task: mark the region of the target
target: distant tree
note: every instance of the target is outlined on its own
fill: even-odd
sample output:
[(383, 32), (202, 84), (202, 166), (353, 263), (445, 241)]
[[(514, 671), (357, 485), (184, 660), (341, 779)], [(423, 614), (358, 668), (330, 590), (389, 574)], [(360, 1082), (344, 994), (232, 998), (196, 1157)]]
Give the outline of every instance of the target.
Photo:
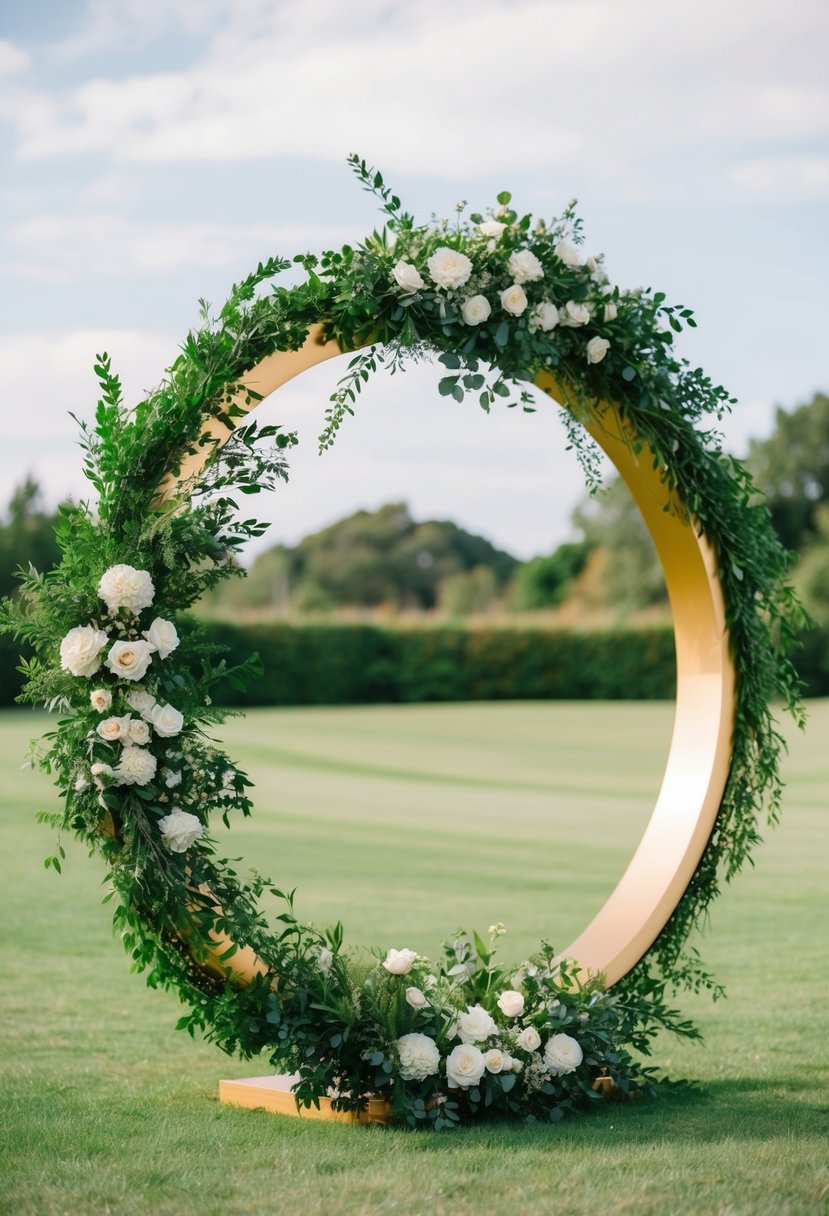
[(777, 530), (784, 544), (791, 549), (800, 550), (818, 531), (818, 507), (829, 500), (829, 396), (816, 392), (811, 401), (792, 410), (777, 409), (773, 433), (767, 439), (751, 441), (747, 462), (758, 487), (765, 495)]
[(54, 526), (57, 516), (42, 509), (40, 487), (30, 476), (13, 491), (0, 522), (0, 597), (12, 594), (19, 584), (14, 572), (21, 567), (26, 568), (31, 564), (40, 571), (47, 571), (59, 560), (60, 554), (54, 536)]
[(549, 556), (542, 556), (532, 559), (519, 568), (515, 578), (515, 586), (512, 605), (519, 611), (539, 609), (558, 605), (565, 599), (572, 582), (584, 569), (592, 544), (584, 540), (577, 542), (568, 542), (561, 545)]
[(602, 565), (602, 584), (607, 607), (620, 618), (666, 601), (666, 592), (662, 570), (654, 546), (642, 517), (627, 487), (620, 477), (615, 477), (602, 492), (590, 497), (577, 508), (573, 515), (573, 522), (582, 531), (585, 543), (590, 550), (604, 550), (605, 559)]

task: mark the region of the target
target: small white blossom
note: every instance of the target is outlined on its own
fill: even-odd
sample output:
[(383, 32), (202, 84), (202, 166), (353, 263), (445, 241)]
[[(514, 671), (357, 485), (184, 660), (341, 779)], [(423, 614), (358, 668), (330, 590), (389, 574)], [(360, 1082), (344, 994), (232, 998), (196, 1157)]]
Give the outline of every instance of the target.
[(603, 317), (605, 322), (610, 322), (616, 319), (618, 312), (617, 304), (613, 301), (610, 301), (604, 305), (603, 312)]
[(563, 312), (560, 312), (560, 323), (567, 326), (576, 327), (588, 324), (591, 318), (591, 313), (588, 305), (570, 300), (565, 306)]
[(497, 239), (501, 237), (503, 233), (506, 229), (506, 225), (496, 220), (487, 220), (478, 225), (479, 232), (484, 236)]
[(463, 286), (468, 280), (472, 272), (472, 262), (466, 255), (447, 247), (441, 247), (428, 259), (427, 264), (429, 275), (438, 286), (448, 289), (453, 289)]
[(589, 340), (586, 346), (586, 357), (589, 364), (597, 364), (603, 360), (610, 346), (610, 341), (602, 337), (596, 336)]
[(80, 677), (90, 677), (98, 671), (101, 665), (100, 653), (108, 640), (107, 633), (88, 625), (75, 627), (66, 634), (60, 645), (61, 669), (69, 671), (72, 675)]
[(537, 281), (543, 279), (544, 275), (542, 264), (534, 253), (527, 249), (521, 249), (512, 253), (508, 261), (507, 268), (516, 283), (521, 284)]
[(323, 946), (319, 948), (318, 957), (318, 964), (320, 972), (324, 975), (328, 975), (331, 969), (333, 962), (333, 953), (330, 948)]
[(514, 283), (500, 293), (500, 300), (503, 310), (511, 315), (518, 317), (526, 310), (528, 303), (527, 297), (522, 286), (518, 283)]
[(197, 817), (177, 807), (173, 807), (168, 815), (159, 820), (158, 824), (164, 843), (170, 851), (183, 854), (204, 832), (203, 825)]
[(412, 986), (406, 989), (405, 998), (408, 1004), (414, 1009), (419, 1010), (428, 1007), (430, 1002), (420, 988)]
[(423, 289), (427, 285), (414, 265), (401, 259), (395, 265), (392, 270), (392, 274), (397, 284), (407, 293), (411, 294)]
[(440, 1054), (436, 1042), (428, 1036), (418, 1033), (409, 1033), (400, 1037), (396, 1044), (400, 1062), (400, 1076), (405, 1080), (423, 1081), (430, 1076), (436, 1075), (440, 1064)]
[(392, 975), (406, 975), (411, 969), (417, 957), (417, 952), (407, 948), (399, 950), (390, 948), (382, 965)]
[(169, 789), (174, 788), (181, 784), (182, 777), (180, 772), (174, 771), (168, 768), (161, 769), (161, 775), (165, 785)]
[(562, 239), (555, 247), (554, 251), (556, 256), (566, 265), (570, 267), (578, 267), (581, 263), (581, 254), (579, 249), (574, 243), (567, 239)]
[(121, 608), (126, 608), (135, 613), (139, 612), (152, 604), (155, 591), (149, 572), (124, 564), (118, 564), (108, 569), (101, 578), (98, 589), (100, 597), (104, 600), (110, 612), (115, 613)]

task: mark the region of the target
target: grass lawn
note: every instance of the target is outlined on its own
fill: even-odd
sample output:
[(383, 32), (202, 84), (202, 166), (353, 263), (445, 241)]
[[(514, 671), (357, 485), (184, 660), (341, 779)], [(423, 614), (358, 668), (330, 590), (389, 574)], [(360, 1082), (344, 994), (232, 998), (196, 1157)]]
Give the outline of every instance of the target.
[[(220, 1107), (217, 1080), (264, 1071), (173, 1032), (178, 1003), (132, 976), (100, 902), (102, 869), (71, 841), (62, 878), (42, 868), (52, 834), (34, 823), (33, 811), (54, 804), (47, 778), (19, 770), (26, 742), (46, 721), (23, 712), (0, 714), (0, 871), (4, 947), (0, 961), (0, 1213), (63, 1216), (173, 1214), (433, 1214), (437, 1216), (612, 1213), (789, 1216), (829, 1210), (827, 993), (826, 820), (829, 785), (829, 702), (815, 702), (807, 735), (792, 734), (785, 819), (758, 854), (757, 863), (717, 903), (703, 954), (729, 988), (726, 1002), (682, 998), (707, 1035), (704, 1048), (662, 1041), (657, 1060), (672, 1075), (694, 1078), (696, 1087), (649, 1104), (606, 1105), (598, 1114), (549, 1128), (490, 1126), (443, 1136), (327, 1125)], [(559, 703), (255, 711), (223, 729), (231, 755), (256, 779), (257, 815), (234, 830), (228, 849), (299, 892), (299, 914), (318, 923), (342, 917), (350, 940), (435, 950), (457, 926), (506, 922), (505, 954), (517, 961), (544, 936), (562, 947), (586, 922), (620, 874), (646, 820), (663, 763), (672, 712), (668, 705)]]

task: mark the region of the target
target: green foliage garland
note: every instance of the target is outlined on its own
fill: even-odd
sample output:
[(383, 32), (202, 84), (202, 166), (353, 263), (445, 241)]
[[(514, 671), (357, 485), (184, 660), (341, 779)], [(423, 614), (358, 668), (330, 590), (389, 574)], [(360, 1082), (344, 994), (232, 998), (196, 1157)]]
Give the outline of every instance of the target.
[[(719, 877), (731, 878), (751, 854), (764, 810), (774, 820), (779, 812), (781, 740), (770, 709), (775, 699), (799, 717), (798, 681), (786, 655), (802, 615), (786, 579), (787, 558), (742, 466), (724, 454), (705, 418), (729, 408), (728, 394), (672, 352), (673, 335), (694, 322), (690, 310), (666, 303), (663, 294), (610, 286), (601, 259), (583, 258), (581, 225), (571, 205), (551, 224), (518, 215), (502, 193), (496, 213), (420, 227), (371, 168), (354, 156), (350, 162), (362, 185), (380, 198), (386, 226), (358, 247), (292, 259), (305, 273), (301, 284), (263, 289), (292, 263), (272, 258), (236, 287), (215, 318), (203, 304), (201, 328), (189, 335), (161, 387), (130, 411), (106, 354), (96, 364), (102, 392), (93, 426), (82, 424), (85, 469), (98, 503), (62, 508), (58, 536), (63, 561), (45, 577), (30, 569), (18, 599), (4, 602), (0, 625), (34, 648), (23, 699), (61, 712), (38, 762), (56, 778), (64, 810), (45, 817), (104, 857), (116, 906), (114, 921), (135, 966), (155, 985), (174, 988), (189, 1009), (178, 1024), (246, 1057), (265, 1051), (274, 1066), (300, 1075), (296, 1095), (307, 1104), (329, 1094), (340, 1108), (356, 1108), (370, 1092), (387, 1096), (397, 1119), (440, 1129), (493, 1114), (550, 1120), (596, 1101), (595, 1078), (607, 1074), (622, 1091), (652, 1088), (651, 1071), (635, 1062), (659, 1027), (697, 1035), (666, 1003), (677, 987), (718, 989), (684, 942), (718, 893)], [(406, 949), (370, 952), (344, 948), (342, 926), (322, 932), (297, 920), (292, 897), (256, 874), (246, 882), (217, 851), (207, 816), (251, 812), (247, 778), (209, 737), (222, 715), (210, 701), (215, 682), (227, 678), (241, 686), (258, 669), (255, 657), (230, 670), (189, 617), (178, 616), (208, 588), (238, 571), (232, 556), (265, 526), (239, 514), (237, 498), (270, 488), (286, 475), (286, 454), (297, 439), (277, 426), (239, 425), (195, 485), (182, 482), (161, 502), (155, 487), (203, 442), (211, 419), (237, 423), (243, 412), (234, 398), (241, 375), (274, 351), (298, 349), (315, 323), (354, 357), (330, 404), (320, 445), (329, 447), (371, 372), (434, 352), (447, 370), (439, 391), (448, 397), (533, 410), (529, 386), (541, 370), (553, 369), (571, 404), (567, 431), (592, 481), (595, 455), (578, 421), (581, 408), (615, 400), (665, 469), (666, 493), (673, 488), (716, 549), (739, 685), (731, 772), (715, 831), (680, 905), (646, 958), (608, 993), (597, 976), (584, 984), (547, 946), (510, 976), (494, 959), (497, 924), (486, 941), (459, 931), (436, 966)], [(252, 947), (264, 966), (252, 982), (239, 985), (226, 965), (239, 947)], [(266, 891), (285, 903), (274, 928), (258, 901)], [(216, 962), (216, 934), (234, 941)], [(61, 844), (46, 863), (61, 870)]]

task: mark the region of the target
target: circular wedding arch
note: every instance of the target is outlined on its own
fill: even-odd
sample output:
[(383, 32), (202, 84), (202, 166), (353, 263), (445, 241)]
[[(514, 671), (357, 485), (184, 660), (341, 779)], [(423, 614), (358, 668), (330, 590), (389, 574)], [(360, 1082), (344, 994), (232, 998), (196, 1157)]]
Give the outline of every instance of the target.
[[(729, 772), (736, 674), (731, 653), (716, 557), (705, 535), (693, 525), (676, 491), (667, 492), (659, 463), (615, 404), (605, 400), (580, 419), (627, 484), (653, 540), (662, 568), (671, 607), (675, 639), (677, 680), (675, 718), (669, 752), (659, 794), (642, 839), (620, 881), (590, 923), (561, 954), (586, 973), (603, 975), (608, 986), (622, 978), (647, 952), (675, 910), (692, 879), (715, 824)], [(326, 324), (317, 323), (299, 349), (272, 353), (239, 378), (232, 394), (242, 417), (295, 377), (322, 362), (345, 353), (334, 339), (325, 340)], [(233, 433), (229, 425), (214, 419), (205, 433), (210, 439), (183, 460), (175, 479), (161, 488), (162, 497), (175, 486), (194, 482), (208, 459)], [(220, 965), (244, 983), (264, 969), (253, 950), (242, 948)], [(566, 399), (552, 374), (543, 371), (535, 385), (554, 400)], [(230, 942), (222, 936), (216, 957)]]
[[(65, 557), (50, 574), (24, 573), (22, 598), (0, 605), (0, 627), (33, 645), (22, 699), (65, 711), (41, 760), (60, 788), (64, 811), (45, 818), (79, 838), (108, 864), (116, 930), (148, 984), (173, 988), (190, 1010), (178, 1023), (247, 1058), (269, 1049), (271, 1064), (297, 1074), (296, 1101), (357, 1115), (378, 1092), (382, 1113), (439, 1130), (492, 1113), (553, 1120), (594, 1101), (597, 1083), (616, 1082), (626, 1091), (652, 1088), (652, 1072), (636, 1059), (660, 1027), (694, 1038), (698, 1032), (666, 1002), (680, 988), (717, 990), (686, 938), (759, 841), (758, 817), (779, 812), (781, 739), (773, 714), (777, 700), (799, 718), (799, 680), (787, 654), (803, 618), (786, 576), (788, 560), (747, 472), (699, 421), (727, 410), (734, 399), (672, 351), (673, 335), (694, 324), (692, 312), (649, 290), (612, 287), (600, 258), (585, 258), (573, 203), (551, 224), (515, 213), (505, 192), (494, 214), (418, 227), (374, 170), (352, 156), (358, 180), (382, 201), (387, 227), (356, 248), (295, 256), (305, 281), (261, 291), (293, 262), (272, 258), (239, 284), (215, 318), (203, 304), (203, 327), (188, 336), (160, 388), (128, 410), (107, 354), (95, 365), (102, 392), (93, 426), (82, 425), (85, 470), (98, 498), (63, 509), (57, 535)], [(344, 352), (353, 356), (328, 411), (320, 448), (326, 448), (385, 351), (394, 371), (407, 357), (432, 354), (449, 370), (438, 391), (461, 402), (470, 391), (484, 409), (527, 400), (530, 383), (560, 405), (568, 436), (593, 480), (585, 433), (605, 452), (633, 495), (661, 561), (673, 616), (677, 683), (674, 728), (659, 796), (638, 848), (612, 894), (575, 941), (557, 954), (546, 943), (512, 975), (494, 959), (494, 944), (464, 930), (446, 944), (438, 965), (409, 949), (348, 951), (340, 924), (323, 930), (296, 919), (293, 898), (256, 873), (243, 881), (208, 835), (210, 813), (250, 813), (249, 781), (208, 732), (222, 717), (210, 694), (219, 681), (254, 674), (253, 660), (228, 671), (183, 612), (236, 568), (229, 559), (262, 525), (239, 517), (233, 495), (268, 488), (286, 475), (284, 452), (297, 438), (247, 419), (253, 408), (301, 373)], [(259, 902), (266, 891), (284, 903), (274, 928)], [(59, 872), (63, 849), (47, 860)]]

